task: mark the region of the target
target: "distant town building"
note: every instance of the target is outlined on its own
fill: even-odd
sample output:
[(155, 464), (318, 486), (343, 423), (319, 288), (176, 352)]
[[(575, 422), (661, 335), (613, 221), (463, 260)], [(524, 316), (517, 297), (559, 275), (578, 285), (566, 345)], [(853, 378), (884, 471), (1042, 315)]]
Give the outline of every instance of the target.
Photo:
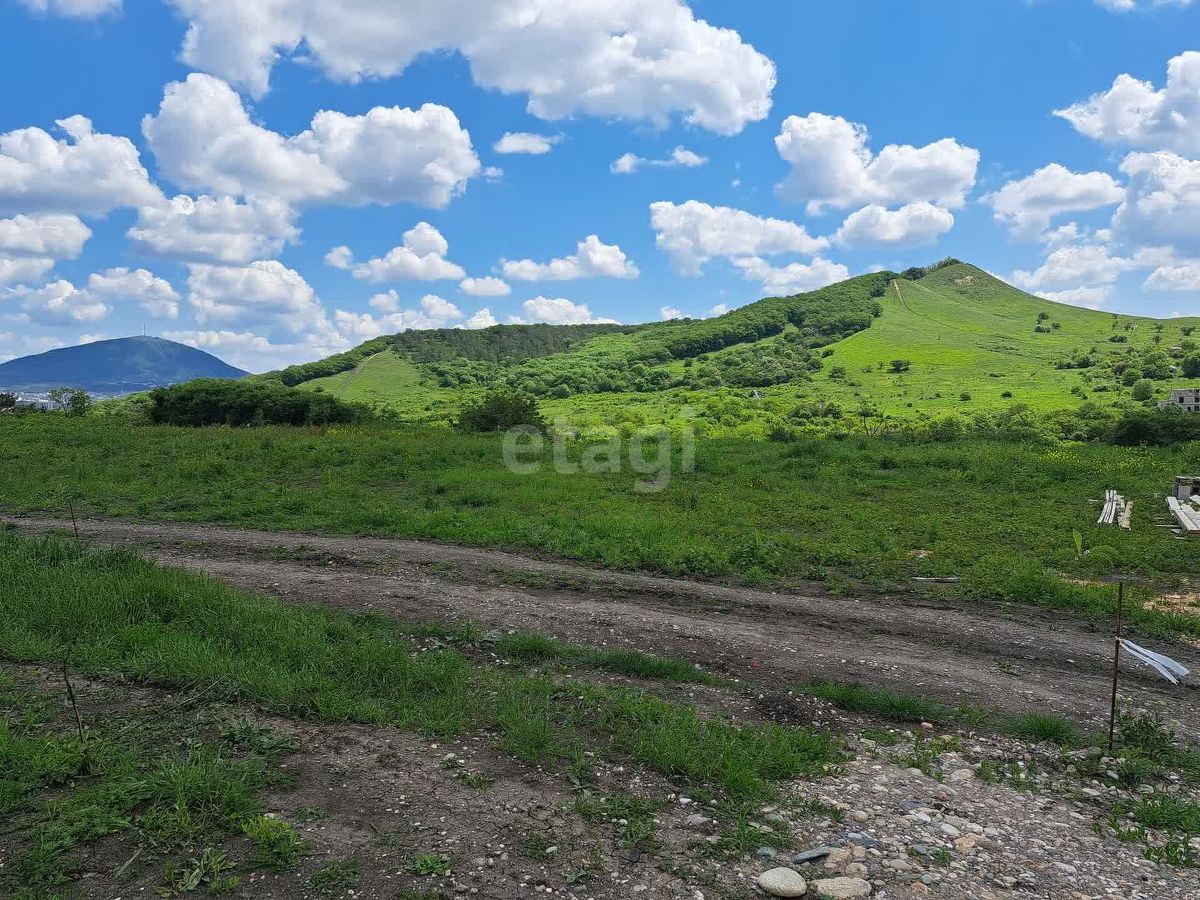
[(1184, 389), (1173, 389), (1168, 399), (1160, 401), (1158, 405), (1160, 409), (1175, 409), (1190, 413), (1200, 413), (1200, 388), (1188, 388)]

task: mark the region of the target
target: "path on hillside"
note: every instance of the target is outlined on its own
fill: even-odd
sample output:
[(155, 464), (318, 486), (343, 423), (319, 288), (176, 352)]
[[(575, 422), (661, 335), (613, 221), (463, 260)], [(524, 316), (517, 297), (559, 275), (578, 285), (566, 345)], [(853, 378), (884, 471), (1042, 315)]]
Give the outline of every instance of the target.
[[(422, 541), (257, 531), (202, 525), (89, 520), (79, 523), (82, 539), (97, 544), (135, 547), (161, 562), (197, 570), (243, 588), (299, 602), (391, 615), (412, 621), (476, 622), (486, 627), (541, 631), (574, 642), (625, 647), (690, 659), (713, 671), (753, 683), (767, 709), (795, 709), (787, 690), (808, 676), (875, 684), (1016, 711), (1040, 710), (1098, 723), (1108, 715), (1112, 643), (1110, 624), (1075, 620), (1050, 611), (1014, 604), (940, 602), (913, 595), (846, 597), (786, 594), (605, 570), (502, 551), (476, 549)], [(1195, 675), (1183, 686), (1172, 688), (1135, 662), (1124, 662), (1123, 693), (1139, 703), (1162, 702), (1193, 736), (1200, 736)], [(1200, 649), (1179, 641), (1146, 640), (1200, 674)], [(70, 529), (69, 521), (0, 517), (28, 532)]]

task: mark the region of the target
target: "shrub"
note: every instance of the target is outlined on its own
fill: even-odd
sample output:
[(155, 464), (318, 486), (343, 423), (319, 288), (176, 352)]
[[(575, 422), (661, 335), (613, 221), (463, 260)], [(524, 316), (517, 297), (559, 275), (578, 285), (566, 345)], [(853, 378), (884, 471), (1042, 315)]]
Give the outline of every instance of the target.
[(546, 421), (541, 412), (536, 399), (528, 395), (501, 390), (488, 392), (483, 398), (463, 408), (456, 425), (461, 430), (471, 432), (493, 432), (523, 426), (541, 429), (546, 427)]
[(291, 388), (271, 381), (255, 380), (200, 379), (187, 383), (151, 391), (147, 417), (151, 423), (182, 426), (312, 425), (353, 422), (367, 417), (366, 408), (341, 401), (329, 395)]
[(1136, 401), (1143, 402), (1151, 399), (1154, 394), (1154, 382), (1148, 379), (1143, 378), (1136, 381), (1132, 388), (1132, 399)]
[(1162, 446), (1200, 439), (1200, 417), (1183, 414), (1174, 410), (1138, 409), (1127, 412), (1123, 418), (1117, 422), (1110, 435), (1110, 442), (1122, 446)]

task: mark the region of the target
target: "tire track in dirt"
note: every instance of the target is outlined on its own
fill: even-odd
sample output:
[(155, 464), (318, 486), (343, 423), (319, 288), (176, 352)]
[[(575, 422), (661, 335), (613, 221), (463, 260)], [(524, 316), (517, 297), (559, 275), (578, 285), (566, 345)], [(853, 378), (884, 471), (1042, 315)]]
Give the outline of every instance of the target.
[[(783, 707), (788, 689), (810, 676), (879, 685), (1014, 711), (1040, 710), (1099, 724), (1107, 714), (1112, 642), (1110, 626), (1018, 604), (943, 602), (912, 595), (842, 597), (782, 593), (599, 569), (498, 550), (485, 550), (421, 541), (257, 531), (204, 525), (89, 520), (79, 523), (85, 541), (135, 548), (163, 563), (187, 567), (242, 587), (293, 602), (318, 603), (353, 611), (381, 613), (412, 621), (475, 622), (491, 628), (541, 631), (569, 641), (623, 647), (690, 659), (712, 671), (747, 682), (773, 706)], [(1193, 686), (1170, 688), (1138, 664), (1125, 662), (1122, 692), (1136, 702), (1163, 703), (1193, 736), (1200, 733)], [(1150, 642), (1194, 670), (1200, 670), (1200, 651), (1181, 641)], [(29, 532), (69, 528), (71, 523), (48, 519), (2, 518)]]

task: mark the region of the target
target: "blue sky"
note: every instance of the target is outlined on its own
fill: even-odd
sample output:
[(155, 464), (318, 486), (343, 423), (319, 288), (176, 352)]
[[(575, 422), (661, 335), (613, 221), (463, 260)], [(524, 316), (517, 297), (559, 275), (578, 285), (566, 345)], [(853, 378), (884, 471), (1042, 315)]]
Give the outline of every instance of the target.
[(1200, 51), (1200, 5), (1184, 0), (846, 0), (836, 3), (645, 0), (346, 0), (333, 8), (316, 0), (278, 0), (270, 5), (224, 0), (0, 0), (0, 59), (6, 90), (0, 109), (0, 359), (94, 338), (148, 332), (191, 342), (253, 371), (314, 358), (405, 327), (477, 326), (508, 321), (645, 321), (673, 315), (705, 316), (770, 294), (805, 290), (880, 266), (897, 269), (953, 254), (1039, 294), (1082, 305), (1151, 315), (1200, 314)]

